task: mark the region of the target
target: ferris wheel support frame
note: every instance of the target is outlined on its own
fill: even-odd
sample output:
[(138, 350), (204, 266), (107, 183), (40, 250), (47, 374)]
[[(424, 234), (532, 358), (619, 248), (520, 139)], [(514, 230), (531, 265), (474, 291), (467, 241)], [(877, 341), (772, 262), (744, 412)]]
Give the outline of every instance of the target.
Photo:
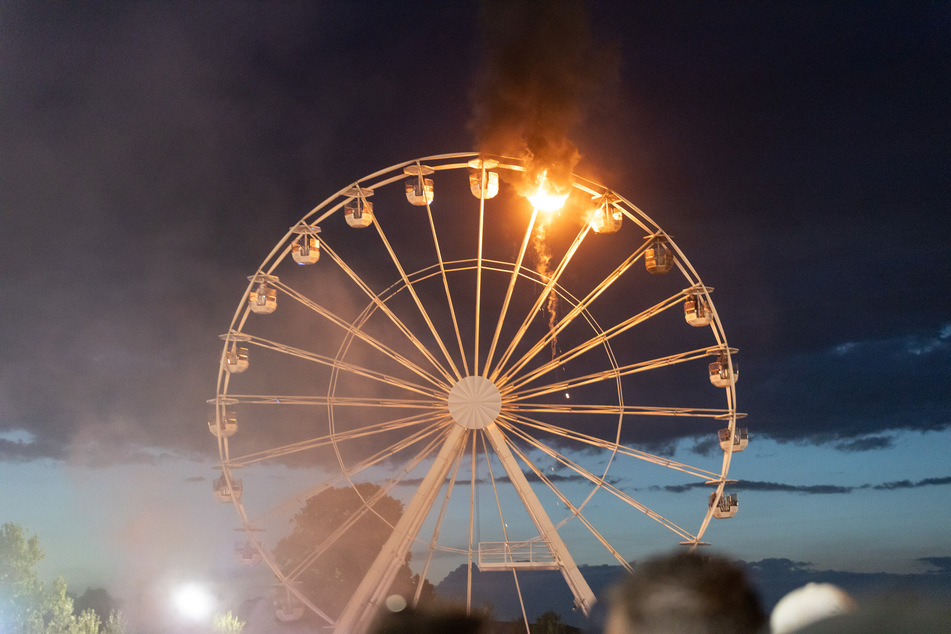
[(359, 585), (336, 623), (335, 631), (342, 632), (364, 631), (382, 603), (397, 573), (404, 563), (408, 552), (446, 479), (456, 455), (468, 440), (468, 431), (460, 425), (452, 425), (430, 469), (371, 566)]
[[(360, 515), (373, 514), (374, 495), (364, 499), (351, 476), (405, 450), (405, 467), (377, 495), (386, 493), (423, 460), (432, 460), (398, 520), (388, 522), (390, 534), (335, 622), (319, 609), (294, 584), (301, 572), (321, 554), (316, 550), (289, 572), (281, 570), (270, 551), (252, 534), (251, 542), (289, 591), (339, 633), (366, 632), (416, 545), (425, 546), (418, 535), (433, 513), (444, 486), (445, 495), (415, 594), (418, 601), (430, 562), (436, 550), (464, 555), (468, 560), (467, 609), (471, 609), (477, 448), (480, 438), (506, 544), (509, 538), (490, 458), (489, 446), (538, 534), (525, 543), (549, 550), (551, 570), (559, 569), (575, 598), (575, 606), (588, 616), (596, 599), (558, 530), (570, 519), (577, 518), (623, 567), (628, 562), (588, 520), (584, 508), (599, 489), (679, 535), (692, 550), (697, 547), (725, 490), (734, 444), (726, 445), (719, 474), (622, 445), (621, 426), (627, 416), (698, 416), (725, 420), (733, 437), (737, 418), (734, 384), (726, 384), (727, 409), (625, 405), (621, 377), (720, 355), (730, 378), (736, 373), (718, 314), (705, 287), (682, 252), (659, 226), (625, 198), (613, 194), (618, 213), (649, 234), (647, 240), (666, 242), (676, 255), (674, 262), (691, 286), (604, 330), (590, 316), (587, 309), (646, 253), (647, 244), (641, 245), (580, 300), (558, 282), (584, 239), (600, 230), (584, 224), (553, 271), (537, 275), (522, 265), (539, 213), (534, 207), (515, 264), (485, 258), (486, 200), (487, 163), (481, 159), (456, 163), (476, 155), (468, 153), (425, 157), (378, 171), (332, 196), (315, 208), (276, 246), (252, 278), (234, 318), (222, 358), (223, 369), (228, 342), (242, 341), (280, 354), (333, 368), (327, 395), (289, 394), (284, 396), (229, 392), (230, 373), (220, 369), (216, 413), (222, 476), (230, 490), (240, 488), (232, 498), (246, 531), (256, 531), (240, 499), (241, 481), (233, 479), (232, 468), (330, 445), (339, 461), (340, 474), (295, 499), (307, 499), (336, 482), (347, 481), (364, 504)], [(447, 160), (427, 172), (470, 168), (470, 188), (474, 171), (481, 175), (482, 195), (471, 189), (479, 202), (478, 236), (475, 259), (443, 258), (430, 206), (431, 198), (424, 203), (437, 263), (424, 268), (404, 267), (378, 216), (373, 221), (374, 230), (397, 270), (399, 281), (383, 291), (375, 290), (330, 246), (325, 236), (315, 239), (320, 248), (370, 302), (356, 320), (345, 318), (271, 274), (290, 251), (289, 237), (304, 226), (319, 231), (318, 223), (341, 210), (353, 192), (369, 192), (424, 170), (420, 162)], [(696, 477), (715, 488), (698, 533), (684, 530), (608, 481), (607, 472), (616, 456), (628, 456)], [(233, 458), (222, 420), (230, 404), (327, 406), (329, 434)], [(708, 300), (714, 345), (634, 362), (618, 363), (610, 346), (611, 339), (672, 307), (691, 294)], [(346, 333), (336, 358), (243, 332), (249, 313), (246, 302), (253, 286), (266, 283)], [(468, 547), (436, 544), (459, 469), (472, 442)], [(490, 383), (499, 402), (491, 418), (471, 425), (453, 412), (453, 392), (468, 379)], [(573, 503), (534, 463), (527, 451), (537, 451), (595, 486), (579, 504)], [(446, 273), (457, 275), (474, 271), (474, 331), (463, 336)], [(452, 334), (443, 331), (416, 288), (439, 274), (459, 352), (457, 360), (450, 351)], [(334, 409), (367, 408), (429, 411), (388, 419), (355, 429), (335, 428)], [(585, 434), (558, 419), (532, 418), (525, 414), (581, 414), (618, 417), (616, 435), (605, 438)], [(590, 385), (614, 383), (618, 386), (617, 403), (558, 403), (541, 397)], [(340, 447), (356, 439), (399, 429), (410, 435), (388, 449), (369, 455), (344, 459)], [(583, 341), (533, 367), (529, 363), (578, 318), (584, 318), (594, 333)], [(515, 335), (508, 343), (499, 340), (517, 281), (533, 283), (538, 293), (524, 317), (513, 315)], [(338, 373), (411, 392), (414, 398), (371, 398), (360, 392), (336, 391)], [(484, 275), (508, 281), (497, 322), (481, 333)], [(554, 294), (568, 303), (568, 313), (550, 323), (546, 334), (521, 346), (532, 320)], [(584, 447), (608, 451), (607, 462), (593, 471), (574, 461), (568, 451), (546, 443), (536, 432)], [(556, 377), (553, 370), (603, 346), (610, 369)], [(353, 339), (389, 363), (395, 362), (415, 375), (411, 380), (347, 356)], [(532, 473), (569, 513), (556, 526), (529, 481)], [(403, 335), (410, 345), (393, 348), (364, 326), (374, 314)], [(426, 328), (410, 327), (393, 298), (404, 291)], [(511, 570), (526, 624), (527, 619), (516, 570), (523, 560), (487, 560), (487, 569)], [(580, 177), (572, 186), (580, 192), (607, 199), (603, 187)], [(428, 437), (430, 444), (414, 456), (408, 453), (411, 445)], [(512, 164), (494, 165), (501, 170), (525, 171), (513, 158)], [(414, 363), (402, 353), (407, 347), (421, 358)], [(415, 335), (432, 336), (435, 350)], [(489, 350), (482, 358), (481, 334)], [(416, 163), (417, 172), (399, 169)], [(325, 541), (330, 546), (337, 532)]]

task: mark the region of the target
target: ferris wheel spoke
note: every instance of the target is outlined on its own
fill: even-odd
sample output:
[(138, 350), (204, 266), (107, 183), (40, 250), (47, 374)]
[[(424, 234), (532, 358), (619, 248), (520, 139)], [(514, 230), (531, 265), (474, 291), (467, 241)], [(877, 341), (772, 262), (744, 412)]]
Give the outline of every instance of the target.
[(321, 493), (338, 485), (348, 481), (354, 476), (371, 467), (384, 462), (394, 455), (440, 432), (445, 432), (445, 424), (448, 420), (442, 419), (402, 439), (397, 443), (378, 452), (354, 464), (347, 467), (328, 479), (300, 494), (273, 507), (255, 518), (254, 524), (261, 523), (263, 518), (281, 513), (290, 507), (294, 507)]
[[(485, 200), (484, 196), (479, 196), (480, 204), (478, 237), (477, 252), (476, 279), (475, 300), (474, 341), (473, 362), (474, 374), (479, 376), (480, 334), (481, 306), (483, 259), (484, 234)], [(483, 165), (482, 170), (482, 182), (485, 182), (486, 173)]]
[(501, 501), (492, 467), (486, 440), (484, 432), (482, 438), (484, 451), (483, 451), (485, 459), (489, 481), (492, 485), (493, 494), (496, 504), (499, 516), (501, 531), (506, 542), (508, 542), (508, 531), (503, 512)]
[(618, 377), (647, 371), (717, 355), (721, 348), (715, 347), (694, 350), (670, 355), (606, 370), (521, 391), (516, 390), (509, 385), (502, 389), (503, 401), (509, 400), (517, 403), (524, 400), (551, 393), (568, 390), (585, 385), (607, 380), (614, 380)]
[(230, 403), (242, 404), (325, 406), (392, 408), (404, 408), (434, 410), (445, 409), (445, 404), (437, 400), (420, 400), (385, 398), (342, 397), (332, 396), (294, 395), (262, 395), (240, 394), (230, 393), (228, 397)]
[(387, 357), (405, 367), (433, 384), (448, 389), (449, 385), (446, 381), (433, 376), (402, 355), (396, 352), (372, 336), (360, 329), (353, 326), (329, 310), (285, 284), (278, 282), (273, 282), (274, 286), (281, 289), (286, 294), (313, 311), (340, 327), (350, 335), (357, 337), (377, 350)]
[(346, 535), (355, 524), (368, 513), (372, 513), (383, 519), (373, 507), (380, 500), (389, 495), (390, 491), (427, 457), (432, 454), (441, 439), (437, 438), (431, 442), (406, 463), (402, 469), (385, 483), (372, 495), (367, 498), (361, 497), (363, 503), (359, 509), (348, 516), (346, 520), (319, 544), (287, 575), (289, 579), (295, 579), (314, 563), (320, 556), (336, 543), (342, 536)]
[(515, 263), (512, 270), (506, 292), (485, 364), (486, 368), (490, 369), (504, 321), (506, 317), (509, 306), (517, 279), (518, 279), (524, 257), (535, 226), (538, 213), (538, 209), (533, 206), (533, 211)]
[(581, 433), (572, 429), (544, 422), (528, 417), (520, 415), (507, 415), (506, 418), (510, 423), (533, 428), (570, 440), (584, 444), (591, 447), (603, 449), (660, 466), (680, 471), (703, 480), (720, 479), (720, 473), (696, 467), (667, 458), (631, 448), (613, 441)]
[(376, 218), (374, 223), (380, 238), (384, 245), (399, 273), (406, 289), (408, 290), (414, 301), (421, 315), (434, 339), (444, 356), (457, 380), (461, 380), (463, 377), (447, 349), (440, 335), (434, 325), (428, 313), (420, 299), (413, 284), (409, 279), (403, 267), (392, 246), (386, 237), (378, 218)]
[(547, 373), (610, 341), (615, 337), (680, 303), (688, 292), (685, 290), (658, 303), (578, 345), (558, 355), (547, 362), (512, 381), (517, 372), (521, 369), (552, 340), (547, 337), (543, 338), (540, 347), (537, 343), (530, 356), (527, 354), (508, 370), (504, 376), (499, 379), (499, 384), (505, 384), (512, 380), (511, 386), (515, 388), (525, 385), (538, 377)]
[[(286, 577), (289, 581), (294, 581), (309, 568), (330, 548), (343, 536), (347, 534), (356, 523), (370, 512), (372, 504), (383, 497), (375, 494), (370, 502), (363, 504), (360, 508), (348, 515), (347, 519), (320, 543), (315, 546), (295, 567), (285, 573)], [(387, 490), (383, 486), (378, 490), (378, 494), (383, 494)]]
[[(521, 449), (510, 442), (512, 449), (532, 471), (556, 496), (569, 510), (572, 516), (578, 518), (594, 537), (623, 566), (630, 571), (632, 570), (626, 560), (617, 550), (594, 526), (581, 511), (581, 509), (572, 503), (567, 497), (544, 473)], [(503, 422), (499, 422), (504, 429), (546, 453), (591, 482), (595, 487), (588, 496), (587, 500), (600, 488), (608, 486), (605, 480), (578, 466), (563, 455), (525, 433)]]
[(429, 224), (438, 261), (438, 265), (455, 334), (464, 371), (468, 377), (469, 373), (468, 360), (465, 352), (463, 342), (455, 309), (447, 278), (445, 264), (439, 244), (431, 209), (428, 201), (426, 207)]
[(564, 255), (555, 270), (548, 278), (546, 283), (532, 307), (528, 312), (522, 324), (513, 336), (496, 367), (491, 369), (489, 378), (494, 381), (502, 371), (517, 347), (538, 312), (544, 304), (574, 255), (577, 251), (590, 229), (590, 223), (585, 223)]
[(263, 451), (243, 455), (229, 460), (228, 465), (232, 467), (244, 467), (255, 463), (262, 462), (326, 446), (332, 443), (352, 440), (391, 431), (407, 429), (438, 420), (437, 416), (432, 413), (426, 413), (366, 426), (345, 432), (337, 432), (299, 442), (276, 447)]
[(584, 314), (588, 307), (606, 290), (630, 268), (635, 262), (641, 258), (647, 247), (646, 243), (636, 250), (620, 265), (610, 274), (601, 281), (588, 295), (575, 305), (538, 341), (517, 361), (508, 369), (500, 380), (502, 382), (519, 371), (526, 364), (540, 352), (551, 344), (564, 329), (569, 325), (580, 315)]
[[(602, 405), (580, 404), (550, 403), (533, 403), (509, 405), (504, 410), (519, 413), (595, 414), (619, 416), (620, 414), (631, 415), (674, 417), (698, 417), (720, 419), (725, 419), (734, 414), (732, 410), (711, 408), (685, 408), (621, 405)], [(741, 413), (736, 413), (737, 417), (742, 417)]]
[[(513, 426), (502, 422), (503, 427), (537, 449), (545, 453), (573, 471), (593, 483), (597, 487), (606, 490), (632, 507), (681, 536), (685, 540), (693, 539), (693, 535), (635, 499), (619, 490), (604, 479), (579, 466), (562, 454)], [(522, 460), (571, 511), (614, 556), (624, 563), (624, 559), (553, 483), (514, 443), (512, 449), (520, 456)]]
[(470, 433), (472, 444), (470, 461), (471, 465), (470, 486), (469, 525), (468, 530), (467, 553), (467, 601), (466, 608), (467, 614), (471, 613), (471, 600), (473, 580), (472, 574), (473, 570), (473, 545), (475, 525), (476, 476), (476, 467), (477, 463), (476, 456), (478, 434)]
[(246, 335), (248, 343), (253, 345), (317, 363), (324, 366), (338, 369), (359, 376), (428, 396), (437, 397), (439, 393), (429, 388), (380, 372), (351, 363), (284, 344), (254, 336)]
[(417, 350), (443, 377), (448, 383), (453, 383), (452, 377), (449, 373), (438, 361), (427, 348), (391, 309), (340, 257), (325, 241), (321, 241), (325, 251), (350, 278), (354, 283), (371, 301), (403, 334)]

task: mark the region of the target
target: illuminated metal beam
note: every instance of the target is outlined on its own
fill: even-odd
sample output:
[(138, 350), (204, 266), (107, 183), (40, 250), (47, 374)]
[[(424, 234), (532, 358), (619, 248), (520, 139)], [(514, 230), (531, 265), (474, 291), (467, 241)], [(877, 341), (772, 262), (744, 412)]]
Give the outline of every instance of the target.
[(577, 566), (567, 547), (534, 492), (512, 453), (504, 436), (496, 424), (491, 424), (483, 430), (486, 437), (496, 454), (518, 495), (529, 514), (541, 537), (549, 547), (556, 558), (561, 571), (575, 598), (575, 604), (587, 616), (597, 600)]
[(368, 571), (355, 591), (337, 622), (334, 632), (341, 634), (366, 631), (377, 611), (381, 606), (399, 570), (404, 564), (408, 552), (435, 500), (459, 451), (460, 446), (464, 446), (468, 436), (468, 430), (459, 424), (450, 425), (450, 430), (431, 467)]

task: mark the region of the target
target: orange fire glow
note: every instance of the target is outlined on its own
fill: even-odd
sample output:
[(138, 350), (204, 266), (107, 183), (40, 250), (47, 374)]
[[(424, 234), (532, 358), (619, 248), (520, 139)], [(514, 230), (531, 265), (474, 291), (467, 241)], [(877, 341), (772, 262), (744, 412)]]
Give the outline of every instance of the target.
[(560, 193), (554, 184), (547, 178), (547, 170), (542, 170), (536, 179), (537, 187), (535, 192), (526, 196), (535, 208), (541, 211), (548, 212), (553, 212), (561, 209), (564, 205), (570, 192)]

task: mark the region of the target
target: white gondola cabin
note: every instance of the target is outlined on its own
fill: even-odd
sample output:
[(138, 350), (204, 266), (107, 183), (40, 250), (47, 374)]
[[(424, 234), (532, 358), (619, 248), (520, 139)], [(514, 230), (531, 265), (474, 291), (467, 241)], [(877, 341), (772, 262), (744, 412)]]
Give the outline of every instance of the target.
[(409, 176), (405, 181), (405, 193), (408, 201), (415, 206), (424, 206), (432, 204), (434, 199), (434, 184), (433, 179), (425, 177), (434, 172), (433, 168), (417, 164), (405, 167), (403, 172)]
[(352, 197), (345, 205), (344, 209), (345, 213), (345, 218), (348, 225), (355, 228), (365, 228), (369, 226), (373, 223), (373, 204), (366, 198), (374, 194), (372, 190), (360, 187), (353, 187), (345, 194)]
[(241, 373), (247, 370), (249, 366), (248, 347), (239, 346), (234, 342), (229, 348), (225, 356), (225, 369), (229, 372), (233, 374)]
[(274, 608), (275, 616), (279, 621), (286, 622), (298, 621), (304, 615), (304, 606), (300, 600), (288, 590), (283, 590), (279, 590), (274, 602)]
[(674, 264), (674, 257), (673, 252), (670, 248), (666, 239), (662, 237), (653, 237), (645, 252), (645, 266), (647, 271), (652, 274), (663, 274), (669, 272), (672, 268)]
[(249, 293), (249, 304), (251, 311), (257, 314), (268, 314), (272, 313), (276, 310), (277, 300), (277, 293), (276, 289), (270, 287), (265, 283), (262, 282), (257, 288)]
[(729, 428), (723, 428), (718, 431), (718, 435), (720, 447), (725, 451), (729, 450), (732, 443), (733, 453), (742, 452), (748, 445), (749, 439), (748, 432), (748, 428), (736, 428), (733, 433), (731, 442), (731, 433)]
[(614, 233), (618, 231), (622, 225), (623, 213), (617, 205), (617, 199), (606, 193), (598, 199), (597, 207), (592, 214), (590, 221), (591, 229), (597, 233), (606, 234)]
[(241, 499), (243, 486), (241, 480), (235, 479), (231, 479), (230, 484), (223, 473), (214, 483), (213, 487), (215, 496), (220, 502), (230, 502)]
[(727, 355), (721, 354), (715, 362), (710, 363), (708, 367), (709, 373), (709, 379), (714, 386), (722, 388), (726, 388), (732, 385), (736, 382), (738, 375), (738, 369), (736, 363), (732, 364), (731, 370), (731, 361)]
[(709, 303), (706, 298), (698, 293), (692, 293), (687, 296), (684, 305), (684, 312), (685, 320), (690, 326), (697, 327), (702, 327), (710, 325), (712, 318), (712, 310)]
[(217, 419), (208, 422), (209, 430), (214, 436), (221, 438), (231, 437), (237, 432), (237, 426), (236, 415), (234, 411), (229, 411), (222, 414), (220, 418), (220, 423)]
[(731, 518), (737, 514), (738, 510), (738, 499), (736, 494), (723, 494), (720, 498), (716, 506), (713, 505), (716, 498), (716, 493), (711, 493), (709, 502), (709, 506), (713, 509), (713, 517), (718, 519)]
[(262, 561), (262, 556), (260, 552), (249, 539), (246, 541), (235, 541), (235, 557), (238, 564), (249, 566), (254, 566)]
[(292, 246), (292, 256), (295, 262), (300, 265), (308, 265), (316, 263), (319, 259), (320, 255), (319, 244), (316, 237), (312, 235), (304, 235), (295, 240)]
[(292, 232), (298, 235), (295, 239), (291, 246), (292, 259), (299, 265), (310, 265), (315, 263), (319, 260), (320, 254), (320, 245), (316, 237), (321, 231), (320, 227), (315, 226), (311, 226), (302, 221), (296, 226), (291, 228)]
[(222, 363), (225, 370), (232, 374), (241, 373), (247, 370), (249, 366), (248, 348), (239, 345), (240, 343), (249, 341), (250, 337), (237, 331), (232, 330), (218, 337), (226, 342)]
[(490, 199), (496, 196), (499, 190), (499, 173), (491, 170), (498, 166), (498, 161), (491, 159), (472, 159), (468, 164), (470, 168), (469, 173), (470, 190), (473, 196), (480, 199)]

